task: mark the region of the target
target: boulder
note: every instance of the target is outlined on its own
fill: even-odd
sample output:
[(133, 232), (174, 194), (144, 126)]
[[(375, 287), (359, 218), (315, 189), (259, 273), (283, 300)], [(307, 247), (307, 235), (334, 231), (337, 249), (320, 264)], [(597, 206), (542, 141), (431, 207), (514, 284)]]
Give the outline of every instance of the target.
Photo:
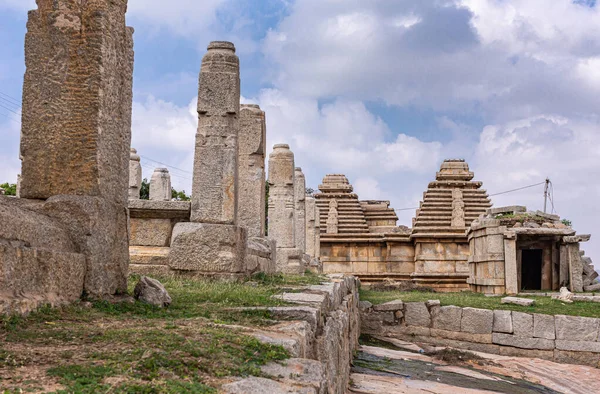
[(142, 276), (136, 285), (134, 291), (134, 297), (138, 300), (161, 308), (169, 306), (171, 304), (172, 300), (164, 286), (157, 280), (144, 276)]

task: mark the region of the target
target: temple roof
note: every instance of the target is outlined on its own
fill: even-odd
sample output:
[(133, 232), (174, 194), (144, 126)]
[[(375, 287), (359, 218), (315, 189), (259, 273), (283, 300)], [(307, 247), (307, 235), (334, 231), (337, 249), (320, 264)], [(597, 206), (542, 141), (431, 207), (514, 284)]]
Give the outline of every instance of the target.
[(461, 237), (466, 236), (466, 231), (472, 222), (482, 214), (492, 205), (486, 190), (482, 189), (482, 182), (472, 181), (474, 173), (469, 170), (469, 166), (464, 160), (450, 159), (443, 162), (440, 169), (436, 174), (436, 180), (430, 183), (413, 221), (413, 237)]

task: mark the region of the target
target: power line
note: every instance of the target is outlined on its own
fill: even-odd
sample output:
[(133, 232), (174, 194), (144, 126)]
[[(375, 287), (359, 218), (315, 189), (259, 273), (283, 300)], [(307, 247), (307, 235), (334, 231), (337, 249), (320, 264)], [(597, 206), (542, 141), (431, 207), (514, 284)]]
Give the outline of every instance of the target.
[(182, 173), (192, 174), (192, 172), (184, 170), (181, 169), (167, 164), (150, 158), (141, 155), (139, 156), (147, 160), (172, 168), (179, 171), (184, 172)]
[(0, 96), (3, 96), (7, 98), (7, 101), (10, 100), (13, 102), (11, 103), (20, 107), (20, 105), (19, 100), (11, 96), (0, 91)]
[[(151, 164), (143, 163), (141, 163), (142, 167), (148, 170), (153, 172), (156, 169)], [(170, 173), (170, 177), (171, 176), (177, 177), (182, 179), (191, 181), (192, 179), (178, 174), (172, 173)]]
[(21, 125), (20, 124), (20, 121), (17, 120), (13, 117), (8, 114), (3, 114), (5, 113), (0, 112), (0, 116), (1, 115), (5, 117), (10, 120), (11, 120), (17, 124)]
[[(545, 184), (545, 180), (544, 182), (539, 183), (510, 190), (493, 194), (489, 195), (489, 197), (510, 193), (538, 186)], [(414, 208), (409, 208), (395, 209), (396, 212), (412, 210), (419, 209), (419, 207), (412, 207)]]
[(5, 109), (17, 115), (19, 115), (19, 113), (6, 106), (5, 106), (1, 103), (0, 102), (0, 107)]
[(16, 107), (18, 109), (21, 107), (17, 104), (16, 104), (9, 100), (1, 96), (0, 95), (0, 100), (2, 100), (9, 105), (12, 106)]
[(536, 184), (523, 187), (502, 192), (489, 195), (489, 197), (491, 197), (495, 196), (509, 193), (526, 189), (538, 186), (545, 184), (545, 180), (544, 182), (538, 183)]

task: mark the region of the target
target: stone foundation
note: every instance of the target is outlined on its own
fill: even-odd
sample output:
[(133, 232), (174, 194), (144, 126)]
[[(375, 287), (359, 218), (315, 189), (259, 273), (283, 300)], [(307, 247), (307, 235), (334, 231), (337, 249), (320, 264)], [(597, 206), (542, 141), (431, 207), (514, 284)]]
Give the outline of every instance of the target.
[(402, 339), (413, 342), (422, 342), (436, 345), (510, 356), (523, 356), (600, 367), (600, 319), (572, 316), (535, 314), (501, 310), (489, 310), (473, 308), (462, 308), (454, 306), (440, 306), (438, 302), (409, 302), (393, 301), (388, 303), (374, 306), (367, 302), (361, 303), (361, 333), (365, 334)]

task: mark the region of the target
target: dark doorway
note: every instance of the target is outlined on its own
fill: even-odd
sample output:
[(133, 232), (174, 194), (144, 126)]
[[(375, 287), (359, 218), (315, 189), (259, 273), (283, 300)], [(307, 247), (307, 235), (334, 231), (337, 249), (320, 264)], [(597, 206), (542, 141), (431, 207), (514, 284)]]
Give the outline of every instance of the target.
[(524, 249), (522, 252), (521, 279), (521, 286), (522, 290), (541, 290), (542, 276), (542, 249)]

